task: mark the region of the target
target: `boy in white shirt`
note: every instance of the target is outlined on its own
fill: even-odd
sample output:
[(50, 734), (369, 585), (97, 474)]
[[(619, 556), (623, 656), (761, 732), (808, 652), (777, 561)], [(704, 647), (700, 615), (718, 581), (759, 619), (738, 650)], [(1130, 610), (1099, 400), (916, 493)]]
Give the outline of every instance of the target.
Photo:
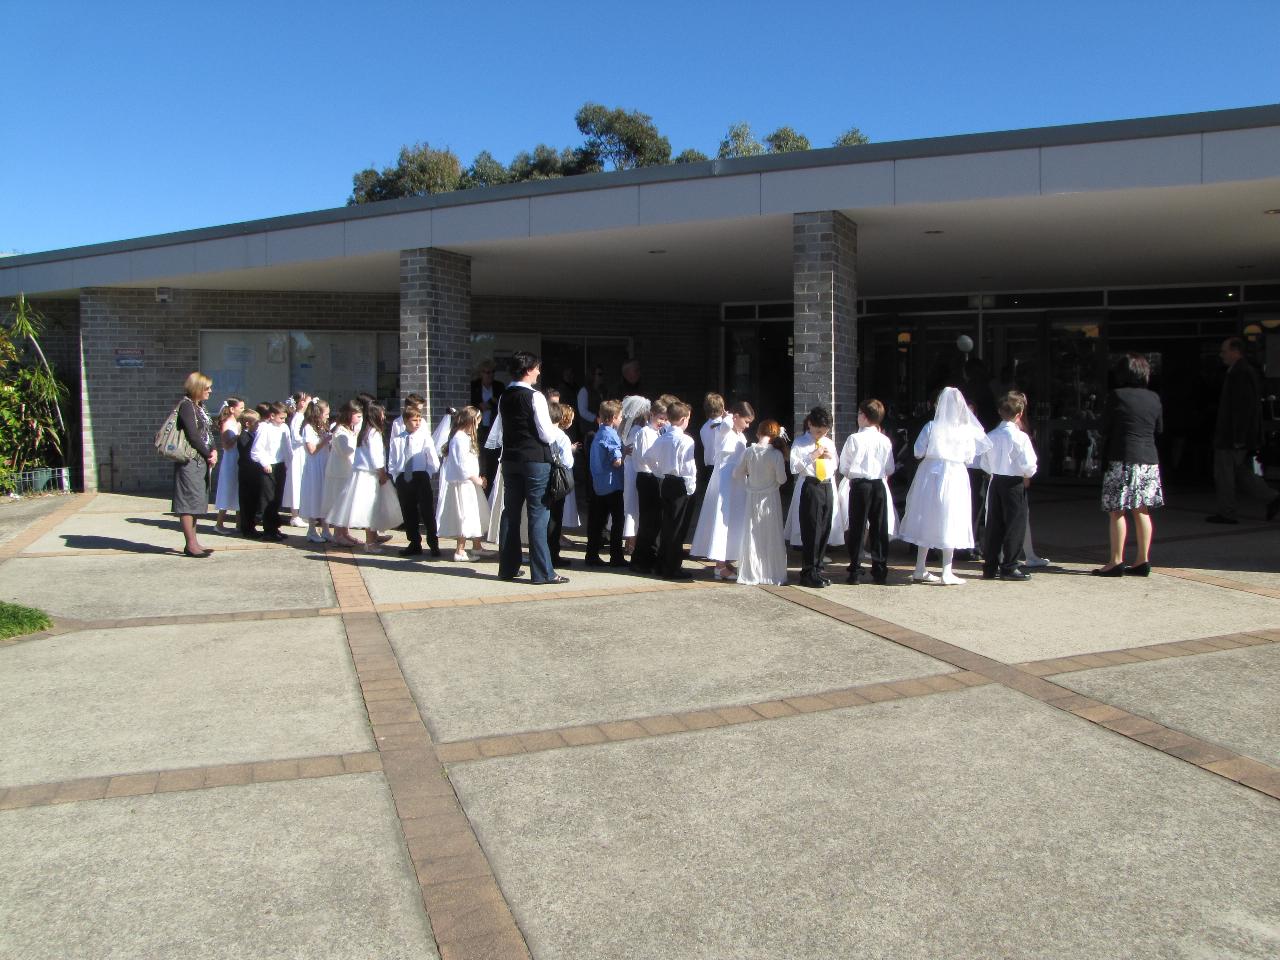
[(701, 456), (697, 470), (697, 492), (699, 504), (704, 495), (714, 468), (724, 435), (729, 428), (730, 417), (726, 413), (725, 399), (719, 394), (712, 392), (705, 395), (703, 402), (703, 411), (706, 418), (699, 431), (699, 440), (701, 448)]
[(409, 541), (407, 546), (399, 551), (400, 556), (411, 557), (423, 554), (420, 526), (425, 526), (426, 539), (432, 558), (441, 556), (438, 540), (434, 491), (431, 477), (439, 473), (440, 459), (430, 431), (423, 426), (421, 407), (417, 403), (407, 402), (399, 419), (403, 429), (392, 437), (387, 463), (387, 472), (391, 476), (404, 521), (404, 531)]
[(882, 402), (869, 398), (860, 404), (857, 419), (859, 430), (847, 438), (840, 456), (839, 472), (849, 479), (849, 498), (846, 513), (848, 520), (848, 533), (846, 540), (850, 550), (850, 561), (847, 583), (857, 585), (864, 547), (864, 527), (869, 528), (866, 536), (872, 579), (876, 584), (883, 585), (887, 578), (887, 557), (889, 544), (886, 481), (895, 469), (891, 441), (880, 429), (885, 411)]
[(633, 457), (636, 465), (637, 525), (635, 542), (630, 563), (631, 571), (651, 575), (657, 562), (657, 543), (661, 527), (661, 506), (660, 481), (645, 459), (667, 421), (667, 405), (676, 399), (665, 395), (651, 403), (648, 423), (636, 435), (634, 446), (628, 455)]
[(681, 580), (692, 579), (692, 573), (683, 569), (683, 550), (690, 519), (692, 498), (696, 490), (697, 466), (693, 439), (685, 434), (691, 413), (690, 406), (677, 401), (667, 406), (668, 427), (645, 453), (642, 461), (660, 480), (661, 520), (657, 553), (657, 572), (666, 579)]
[(1027, 402), (1024, 394), (1011, 390), (1000, 399), (999, 410), (1003, 422), (987, 435), (992, 447), (982, 455), (982, 467), (991, 477), (987, 497), (987, 521), (983, 546), (984, 554), (983, 579), (995, 579), (998, 573), (1001, 580), (1026, 581), (1031, 576), (1019, 567), (1018, 558), (1021, 553), (1027, 526), (1027, 510), (1025, 490), (1037, 468), (1037, 457), (1030, 439), (1021, 426)]
[(813, 588), (824, 588), (832, 582), (825, 575), (826, 551), (831, 534), (834, 506), (834, 478), (838, 464), (834, 442), (829, 436), (832, 424), (831, 415), (823, 406), (812, 408), (806, 420), (809, 429), (795, 442), (790, 454), (790, 467), (800, 485), (797, 520), (801, 536), (802, 564), (800, 584)]
[[(250, 459), (263, 470), (259, 499), (259, 508), (262, 518), (262, 539), (280, 541), (287, 539), (280, 532), (280, 513), (287, 474), (287, 465), (292, 458), (292, 447), (287, 419), (288, 409), (281, 401), (269, 404), (269, 414), (258, 425), (250, 452)], [(254, 533), (245, 535), (256, 538)]]

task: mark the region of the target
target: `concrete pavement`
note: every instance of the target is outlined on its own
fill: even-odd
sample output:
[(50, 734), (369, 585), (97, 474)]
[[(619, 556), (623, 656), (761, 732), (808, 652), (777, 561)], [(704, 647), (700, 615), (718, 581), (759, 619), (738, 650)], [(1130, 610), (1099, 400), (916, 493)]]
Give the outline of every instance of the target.
[(468, 957), (1273, 957), (1280, 949), (1280, 734), (1275, 727), (1280, 604), (1280, 526), (1206, 527), (1196, 509), (1158, 513), (1155, 562), (1170, 565), (1147, 580), (1088, 578), (1107, 529), (1090, 493), (1041, 491), (1033, 509), (1038, 548), (1058, 563), (1025, 585), (972, 581), (960, 588), (905, 586), (907, 552), (896, 552), (891, 586), (760, 589), (714, 584), (706, 571), (691, 585), (571, 568), (572, 583), (556, 590), (496, 582), (494, 563), (417, 562), (314, 549), (293, 529), (284, 547), (201, 534), (215, 557), (189, 561), (163, 501), (114, 495), (55, 499), (37, 509), (0, 505), (0, 598), (46, 607), (58, 620), (51, 633), (0, 645), (0, 957)]

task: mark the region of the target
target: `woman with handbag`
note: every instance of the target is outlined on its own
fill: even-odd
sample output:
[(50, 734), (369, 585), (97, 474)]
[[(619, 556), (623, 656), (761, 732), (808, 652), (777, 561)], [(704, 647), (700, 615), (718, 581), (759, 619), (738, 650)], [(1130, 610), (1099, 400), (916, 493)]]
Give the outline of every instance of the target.
[(205, 514), (209, 504), (208, 487), (209, 470), (217, 463), (217, 451), (213, 443), (209, 417), (203, 405), (211, 393), (212, 380), (197, 370), (188, 376), (184, 386), (185, 396), (179, 403), (177, 409), (177, 426), (192, 452), (188, 460), (174, 463), (174, 490), (172, 500), (172, 512), (179, 517), (185, 541), (183, 552), (185, 556), (197, 558), (207, 557), (213, 551), (203, 547), (197, 539), (196, 516)]

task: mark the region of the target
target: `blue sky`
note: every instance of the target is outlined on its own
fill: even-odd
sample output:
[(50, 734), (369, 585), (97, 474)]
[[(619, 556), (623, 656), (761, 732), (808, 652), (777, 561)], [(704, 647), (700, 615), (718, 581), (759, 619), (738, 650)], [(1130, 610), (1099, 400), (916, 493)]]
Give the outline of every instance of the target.
[(421, 141), (453, 149), (465, 163), (484, 148), (504, 162), (541, 141), (560, 147), (581, 142), (572, 115), (587, 100), (649, 112), (677, 152), (690, 146), (712, 155), (730, 122), (748, 121), (759, 137), (787, 123), (823, 147), (853, 124), (878, 141), (1220, 109), (1280, 102), (1280, 66), (1274, 53), (1280, 22), (1278, 0), (1075, 0), (854, 2), (806, 5), (748, 0), (644, 4), (467, 3), (420, 0), (225, 0), (204, 4), (123, 0), (0, 0), (0, 35), (5, 41), (0, 137), (0, 251), (26, 253), (344, 205), (357, 169), (391, 164), (401, 144)]

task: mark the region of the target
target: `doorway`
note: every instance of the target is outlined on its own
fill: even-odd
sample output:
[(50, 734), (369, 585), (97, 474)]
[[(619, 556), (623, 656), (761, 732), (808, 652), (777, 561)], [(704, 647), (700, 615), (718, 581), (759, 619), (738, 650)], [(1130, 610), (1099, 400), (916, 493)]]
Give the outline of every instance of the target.
[(773, 418), (790, 431), (795, 427), (794, 394), (794, 325), (791, 319), (727, 323), (724, 327), (724, 371), (722, 379), (727, 405), (744, 399), (756, 410), (757, 422)]

